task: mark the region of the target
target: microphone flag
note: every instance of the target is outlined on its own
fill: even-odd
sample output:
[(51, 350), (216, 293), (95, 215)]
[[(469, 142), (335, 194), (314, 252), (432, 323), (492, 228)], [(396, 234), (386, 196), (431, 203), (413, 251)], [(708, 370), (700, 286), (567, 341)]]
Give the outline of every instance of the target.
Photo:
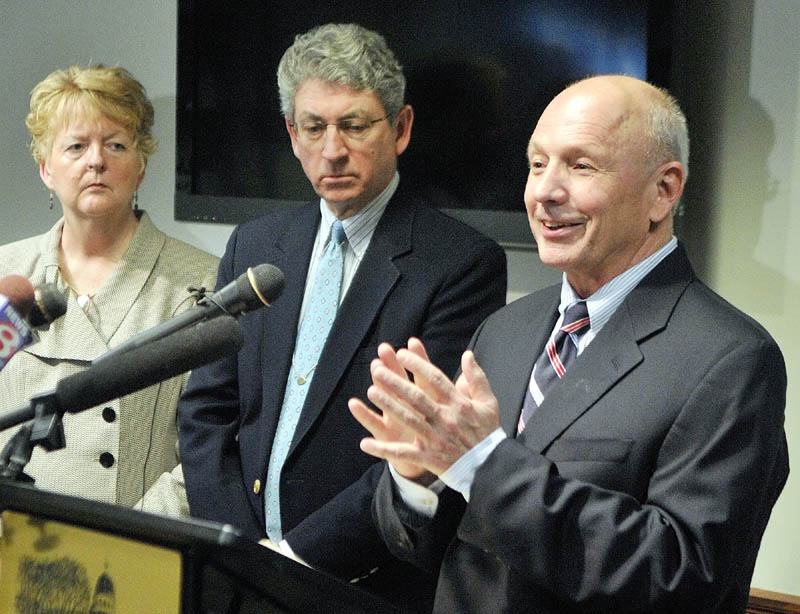
[(1, 371), (14, 355), (21, 349), (34, 342), (33, 331), (22, 316), (14, 308), (7, 296), (0, 294), (0, 369)]

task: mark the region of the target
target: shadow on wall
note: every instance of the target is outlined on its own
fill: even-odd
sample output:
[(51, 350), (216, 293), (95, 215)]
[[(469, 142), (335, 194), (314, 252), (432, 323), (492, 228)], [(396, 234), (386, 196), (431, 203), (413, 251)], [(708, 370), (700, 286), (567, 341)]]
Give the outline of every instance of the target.
[[(788, 293), (797, 292), (797, 285), (782, 270), (786, 256), (788, 226), (774, 222), (764, 225), (766, 220), (787, 219), (791, 205), (786, 189), (779, 193), (782, 178), (772, 175), (768, 164), (776, 144), (776, 124), (766, 108), (749, 93), (753, 68), (754, 5), (752, 1), (741, 1), (731, 10), (732, 3), (724, 0), (712, 0), (695, 6), (680, 35), (683, 40), (675, 62), (671, 90), (678, 98), (687, 116), (691, 141), (690, 175), (684, 196), (684, 214), (676, 219), (676, 234), (686, 245), (697, 273), (702, 279), (747, 311), (749, 300), (756, 301), (758, 312), (780, 310)], [(792, 142), (793, 136), (781, 135), (781, 141)], [(779, 128), (793, 131), (792, 125)]]
[[(742, 289), (738, 297), (732, 299), (756, 301), (758, 310), (765, 313), (783, 311), (786, 295), (792, 283), (778, 265), (772, 267), (764, 255), (763, 243), (770, 243), (768, 250), (778, 250), (778, 254), (770, 257), (773, 262), (785, 263), (788, 243), (786, 238), (787, 226), (773, 222), (765, 226), (765, 220), (776, 220), (775, 211), (767, 211), (767, 205), (779, 196), (780, 179), (771, 173), (768, 163), (775, 144), (775, 124), (767, 111), (757, 99), (748, 96), (736, 101), (724, 120), (726, 138), (724, 155), (716, 157), (718, 161), (724, 161), (725, 185), (714, 193), (720, 195), (718, 206), (724, 209), (719, 215), (726, 225), (720, 232), (726, 239), (725, 251), (718, 250), (717, 258), (725, 260), (716, 267), (735, 273), (737, 287)], [(791, 205), (788, 201), (776, 205), (787, 213)], [(728, 249), (732, 244), (740, 249)], [(746, 312), (749, 305), (741, 304)]]
[[(765, 219), (775, 219), (775, 212), (767, 212), (767, 205), (779, 197), (780, 179), (771, 173), (768, 163), (775, 146), (775, 123), (761, 103), (750, 95), (733, 96), (731, 92), (705, 104), (693, 99), (694, 118), (690, 117), (691, 154), (690, 175), (686, 193), (684, 213), (676, 218), (676, 234), (685, 242), (699, 276), (746, 312), (754, 310), (749, 301), (755, 301), (755, 308), (764, 314), (783, 311), (786, 295), (796, 295), (798, 287), (781, 269), (780, 264), (770, 265), (764, 251), (772, 251), (771, 261), (778, 264), (786, 261), (788, 226), (764, 226)], [(733, 274), (736, 280), (734, 292), (721, 286), (730, 283)], [(736, 79), (737, 89), (747, 85), (748, 79)], [(778, 206), (787, 214), (791, 205), (788, 201)]]

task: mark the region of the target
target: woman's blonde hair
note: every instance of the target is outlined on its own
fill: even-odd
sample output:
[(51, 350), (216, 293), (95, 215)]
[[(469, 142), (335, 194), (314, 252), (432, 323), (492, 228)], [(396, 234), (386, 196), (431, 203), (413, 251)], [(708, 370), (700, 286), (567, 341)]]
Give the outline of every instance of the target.
[(49, 155), (55, 135), (77, 112), (84, 112), (90, 117), (103, 116), (126, 128), (132, 137), (134, 145), (140, 157), (143, 171), (148, 159), (156, 151), (156, 143), (152, 133), (154, 110), (144, 88), (126, 69), (119, 67), (106, 67), (100, 63), (89, 67), (72, 66), (64, 70), (56, 70), (35, 86), (31, 93), (30, 110), (25, 121), (32, 138), (29, 149), (37, 163), (43, 163)]

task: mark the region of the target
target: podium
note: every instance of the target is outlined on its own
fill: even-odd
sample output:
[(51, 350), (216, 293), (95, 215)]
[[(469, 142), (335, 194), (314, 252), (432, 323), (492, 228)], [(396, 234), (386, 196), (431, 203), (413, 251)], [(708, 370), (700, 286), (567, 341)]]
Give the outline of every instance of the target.
[(323, 613), (384, 614), (398, 611), (391, 605), (353, 585), (301, 565), (242, 536), (233, 526), (190, 519), (168, 518), (113, 505), (57, 494), (14, 482), (0, 482), (0, 611), (11, 614), (46, 611), (100, 614), (126, 614), (130, 612), (154, 614), (246, 614)]

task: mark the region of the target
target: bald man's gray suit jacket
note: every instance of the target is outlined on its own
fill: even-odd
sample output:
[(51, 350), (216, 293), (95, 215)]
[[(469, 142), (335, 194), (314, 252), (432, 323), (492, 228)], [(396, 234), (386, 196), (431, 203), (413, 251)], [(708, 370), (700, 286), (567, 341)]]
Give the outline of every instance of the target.
[(436, 612), (558, 612), (681, 612), (726, 613), (744, 612), (759, 543), (772, 508), (789, 474), (784, 425), (786, 371), (780, 350), (764, 328), (720, 298), (696, 278), (681, 245), (631, 292), (624, 303), (551, 391), (519, 437), (513, 437), (532, 367), (556, 321), (560, 287), (553, 287), (513, 302), (487, 319), (470, 342), (499, 399), (502, 426), (509, 435), (478, 470), (468, 505), (454, 491), (445, 491), (435, 519), (426, 522), (395, 501), (388, 471), (382, 476), (373, 506), (386, 542), (395, 555), (436, 570), (442, 562), (436, 598)]

